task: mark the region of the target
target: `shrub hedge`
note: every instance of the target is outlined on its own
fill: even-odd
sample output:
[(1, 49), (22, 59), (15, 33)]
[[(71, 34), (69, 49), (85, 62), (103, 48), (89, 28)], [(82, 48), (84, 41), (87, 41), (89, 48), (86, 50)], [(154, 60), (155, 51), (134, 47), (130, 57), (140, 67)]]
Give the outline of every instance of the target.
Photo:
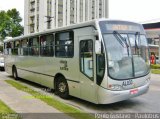
[(151, 67), (151, 69), (160, 69), (160, 64), (152, 64)]

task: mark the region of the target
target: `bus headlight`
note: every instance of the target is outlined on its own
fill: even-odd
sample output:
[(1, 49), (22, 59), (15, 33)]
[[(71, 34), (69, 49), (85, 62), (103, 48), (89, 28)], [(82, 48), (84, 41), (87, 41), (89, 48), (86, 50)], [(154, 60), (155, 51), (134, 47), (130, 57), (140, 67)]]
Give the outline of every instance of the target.
[(109, 89), (111, 90), (118, 91), (122, 90), (122, 86), (121, 85), (117, 85), (115, 84), (113, 85), (109, 85)]

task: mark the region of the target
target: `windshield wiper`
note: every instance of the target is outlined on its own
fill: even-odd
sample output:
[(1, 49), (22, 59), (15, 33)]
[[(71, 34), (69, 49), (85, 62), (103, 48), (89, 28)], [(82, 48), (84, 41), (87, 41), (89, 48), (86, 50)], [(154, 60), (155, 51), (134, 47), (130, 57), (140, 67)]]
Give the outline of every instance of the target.
[[(118, 42), (122, 45), (122, 47), (126, 48), (125, 47), (126, 45), (127, 48), (127, 52), (129, 57), (129, 46), (126, 39), (125, 38), (121, 36), (122, 35), (117, 32), (118, 31), (113, 31), (113, 33)], [(125, 46), (124, 47), (124, 45), (125, 45)]]
[[(127, 46), (125, 47), (129, 47), (129, 46), (126, 39), (125, 38), (120, 35), (122, 34), (120, 34), (116, 31), (113, 32), (113, 33), (116, 38), (123, 47)], [(125, 46), (123, 45), (125, 44)]]

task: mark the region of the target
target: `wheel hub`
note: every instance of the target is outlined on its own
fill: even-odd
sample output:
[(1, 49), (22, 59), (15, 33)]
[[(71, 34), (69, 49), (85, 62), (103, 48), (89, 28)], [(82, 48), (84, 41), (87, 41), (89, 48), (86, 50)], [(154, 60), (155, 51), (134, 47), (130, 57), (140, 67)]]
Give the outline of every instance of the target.
[(64, 91), (65, 93), (66, 87), (66, 86), (64, 82), (61, 82), (59, 85), (59, 91), (63, 93)]

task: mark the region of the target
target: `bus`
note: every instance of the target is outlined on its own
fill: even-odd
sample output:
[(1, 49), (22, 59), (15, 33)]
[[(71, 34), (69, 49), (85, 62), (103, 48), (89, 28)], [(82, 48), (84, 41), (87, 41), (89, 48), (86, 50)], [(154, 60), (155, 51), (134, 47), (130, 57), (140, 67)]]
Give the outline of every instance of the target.
[(12, 75), (17, 81), (18, 77), (40, 84), (55, 90), (55, 93), (62, 98), (67, 98), (70, 96), (76, 97), (96, 104), (106, 104), (113, 103), (132, 98), (143, 94), (148, 91), (150, 82), (150, 70), (148, 46), (145, 32), (141, 24), (131, 22), (127, 21), (103, 19), (100, 19), (91, 21), (46, 31), (18, 37), (4, 41), (5, 65), (6, 72)]

